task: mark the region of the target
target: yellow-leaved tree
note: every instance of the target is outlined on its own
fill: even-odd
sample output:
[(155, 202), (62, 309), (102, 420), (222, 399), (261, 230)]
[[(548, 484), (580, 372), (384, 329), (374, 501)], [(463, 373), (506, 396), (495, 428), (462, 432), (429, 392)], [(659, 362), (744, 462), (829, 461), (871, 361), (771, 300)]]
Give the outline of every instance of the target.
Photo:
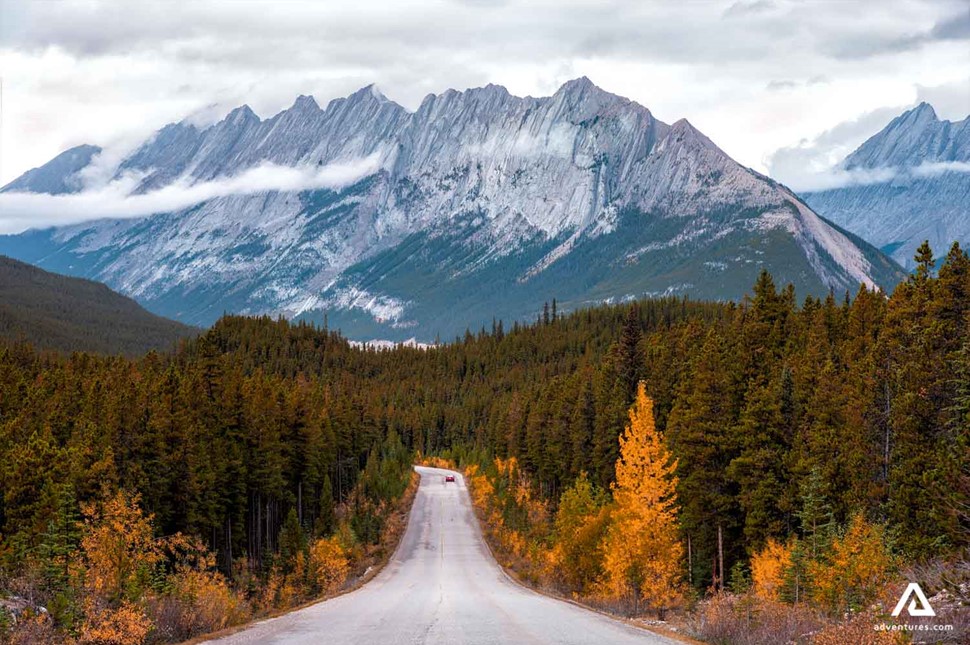
[(139, 506), (139, 496), (120, 491), (100, 502), (82, 505), (84, 523), (81, 544), (85, 569), (83, 575), (87, 593), (84, 605), (85, 620), (80, 633), (82, 643), (117, 644), (135, 644), (143, 642), (151, 629), (151, 622), (137, 602), (149, 585), (154, 568), (163, 558), (163, 545), (153, 536), (152, 516), (143, 514)]
[(814, 599), (816, 604), (833, 615), (865, 609), (875, 600), (879, 593), (891, 580), (896, 564), (888, 546), (885, 526), (867, 521), (863, 513), (857, 512), (852, 516), (844, 534), (834, 539), (828, 553), (819, 561), (810, 564), (810, 574), (814, 584)]
[(770, 601), (778, 601), (785, 580), (785, 576), (792, 563), (792, 556), (795, 546), (794, 540), (784, 544), (770, 537), (764, 548), (751, 557), (751, 567), (752, 589), (759, 598)]
[(336, 537), (320, 538), (311, 544), (309, 551), (309, 576), (314, 593), (328, 595), (336, 593), (346, 580), (349, 570), (349, 564), (347, 556)]
[(638, 612), (641, 600), (663, 618), (667, 609), (681, 598), (681, 564), (683, 549), (677, 535), (676, 478), (674, 474), (676, 464), (655, 426), (652, 401), (646, 394), (645, 383), (638, 384), (636, 399), (629, 413), (629, 422), (620, 438), (620, 456), (616, 464), (616, 480), (612, 487), (615, 508), (604, 544), (604, 579), (600, 587), (607, 596), (616, 599), (630, 598), (633, 602), (634, 612)]

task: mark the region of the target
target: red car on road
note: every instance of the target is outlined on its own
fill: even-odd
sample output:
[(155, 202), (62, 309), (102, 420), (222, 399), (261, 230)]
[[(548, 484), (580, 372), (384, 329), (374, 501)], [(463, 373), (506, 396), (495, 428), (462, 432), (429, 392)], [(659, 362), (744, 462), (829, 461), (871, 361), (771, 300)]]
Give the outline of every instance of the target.
[(446, 475), (444, 479), (445, 483), (451, 482), (455, 482), (455, 476), (453, 475)]

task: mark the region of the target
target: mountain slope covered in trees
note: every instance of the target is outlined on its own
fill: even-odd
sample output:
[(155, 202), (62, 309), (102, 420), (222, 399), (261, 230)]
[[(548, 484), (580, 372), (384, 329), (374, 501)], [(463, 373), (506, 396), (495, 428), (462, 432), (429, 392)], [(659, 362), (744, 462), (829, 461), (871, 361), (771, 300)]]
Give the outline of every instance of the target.
[(0, 337), (13, 340), (23, 339), (40, 348), (67, 352), (80, 351), (134, 355), (143, 354), (151, 350), (171, 350), (180, 339), (191, 337), (199, 332), (194, 328), (150, 313), (133, 300), (114, 292), (104, 285), (96, 282), (54, 274), (0, 255)]

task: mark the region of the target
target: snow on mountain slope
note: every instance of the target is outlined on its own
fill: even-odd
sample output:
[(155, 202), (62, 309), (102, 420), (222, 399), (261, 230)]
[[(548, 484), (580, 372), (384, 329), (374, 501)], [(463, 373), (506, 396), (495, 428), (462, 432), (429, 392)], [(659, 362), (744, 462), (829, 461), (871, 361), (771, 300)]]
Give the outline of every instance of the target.
[[(554, 296), (567, 306), (660, 293), (686, 293), (718, 299), (741, 298), (763, 266), (807, 294), (857, 289), (860, 283), (890, 287), (900, 278), (899, 269), (875, 250), (822, 220), (785, 188), (735, 162), (684, 119), (667, 126), (645, 108), (580, 78), (565, 84), (550, 98), (515, 97), (496, 85), (428, 96), (412, 114), (369, 86), (322, 109), (311, 97), (300, 96), (290, 108), (263, 120), (244, 105), (205, 129), (187, 121), (166, 126), (118, 164), (114, 177), (134, 179), (134, 193), (148, 198), (172, 187), (231, 181), (255, 169), (283, 167), (308, 172), (374, 159), (374, 172), (345, 186), (219, 194), (185, 209), (126, 220), (101, 220), (0, 238), (0, 250), (51, 269), (102, 280), (161, 313), (194, 323), (210, 323), (225, 311), (280, 314), (337, 321), (350, 336), (429, 339), (498, 318), (520, 319)], [(81, 186), (66, 180), (84, 169), (56, 161), (32, 173), (47, 177), (40, 185), (18, 180), (3, 190), (43, 192), (47, 184), (77, 191)], [(62, 165), (65, 181), (56, 183)]]
[(889, 177), (887, 181), (858, 185), (806, 194), (805, 199), (819, 213), (849, 230), (861, 235), (890, 255), (903, 266), (912, 266), (916, 248), (927, 239), (938, 255), (943, 255), (955, 240), (966, 246), (970, 241), (970, 118), (957, 122), (940, 120), (930, 105), (923, 103), (898, 117), (846, 158), (841, 166), (847, 171), (879, 171)]

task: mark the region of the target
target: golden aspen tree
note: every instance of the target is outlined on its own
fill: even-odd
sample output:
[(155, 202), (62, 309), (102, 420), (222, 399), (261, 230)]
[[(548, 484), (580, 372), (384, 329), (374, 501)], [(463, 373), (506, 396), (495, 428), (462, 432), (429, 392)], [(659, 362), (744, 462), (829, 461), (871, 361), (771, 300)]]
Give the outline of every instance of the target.
[(836, 538), (822, 560), (813, 562), (810, 566), (810, 574), (814, 584), (814, 599), (816, 604), (833, 615), (837, 615), (866, 608), (891, 579), (896, 564), (887, 543), (886, 529), (883, 525), (867, 521), (863, 513), (857, 511), (851, 518), (844, 534)]
[(96, 643), (142, 643), (151, 629), (151, 622), (136, 602), (147, 587), (154, 568), (163, 558), (161, 542), (153, 536), (152, 516), (144, 514), (139, 506), (140, 497), (119, 491), (100, 503), (83, 504), (82, 508), (85, 518), (81, 547), (84, 554), (84, 577), (87, 594), (84, 608), (85, 620), (81, 630), (81, 641)]
[(615, 508), (604, 544), (604, 579), (602, 587), (607, 596), (617, 599), (632, 598), (636, 612), (641, 600), (663, 617), (666, 611), (680, 596), (681, 561), (684, 550), (677, 537), (676, 478), (674, 474), (676, 463), (655, 427), (652, 401), (647, 395), (642, 381), (638, 386), (635, 402), (629, 413), (629, 422), (620, 438), (620, 457), (616, 463), (616, 480), (612, 487)]
[(792, 566), (792, 556), (795, 546), (794, 539), (786, 544), (769, 537), (764, 548), (753, 555), (751, 559), (751, 566), (752, 588), (755, 594), (763, 600), (778, 601), (780, 597), (780, 592), (784, 584), (787, 570)]
[(336, 537), (317, 539), (309, 548), (309, 574), (313, 592), (325, 595), (330, 595), (336, 593), (346, 580), (349, 570), (349, 564), (347, 556)]

